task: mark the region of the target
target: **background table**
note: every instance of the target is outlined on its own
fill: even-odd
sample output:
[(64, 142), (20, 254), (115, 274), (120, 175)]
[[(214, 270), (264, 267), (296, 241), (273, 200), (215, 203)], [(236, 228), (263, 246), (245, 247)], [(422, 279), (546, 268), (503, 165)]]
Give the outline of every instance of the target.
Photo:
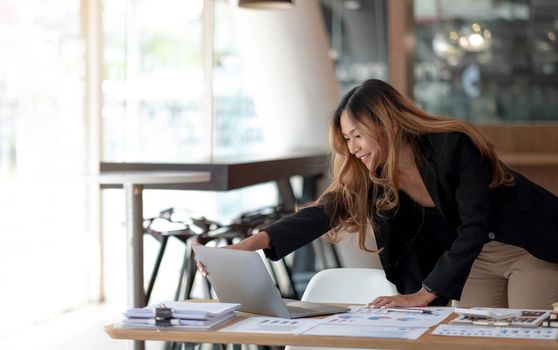
[(143, 222), (143, 188), (147, 185), (161, 186), (164, 185), (182, 185), (197, 183), (201, 183), (210, 181), (210, 172), (204, 172), (185, 171), (147, 172), (122, 171), (101, 175), (99, 181), (101, 185), (122, 185), (125, 191), (126, 203), (127, 258), (128, 303), (130, 307), (138, 307), (145, 306), (146, 300), (144, 283), (143, 258), (143, 235), (144, 231)]
[[(329, 166), (329, 159), (325, 151), (311, 150), (272, 155), (258, 155), (222, 158), (204, 163), (118, 163), (104, 162), (100, 164), (100, 189), (124, 187), (126, 195), (126, 222), (128, 241), (128, 303), (130, 307), (141, 307), (146, 305), (143, 266), (143, 201), (142, 193), (144, 189), (175, 190), (226, 191), (267, 182), (275, 182), (279, 193), (280, 204), (286, 209), (294, 209), (297, 200), (290, 182), (291, 176), (303, 176), (303, 191), (301, 201), (305, 202), (315, 198), (317, 191), (317, 180), (328, 172)], [(143, 349), (143, 342), (135, 342), (135, 350)]]
[[(313, 199), (316, 194), (316, 180), (328, 172), (329, 168), (329, 158), (325, 150), (309, 150), (307, 151), (295, 151), (281, 154), (269, 155), (251, 155), (235, 157), (218, 158), (208, 162), (190, 163), (122, 163), (106, 162), (100, 163), (100, 175), (105, 176), (110, 176), (115, 173), (129, 173), (192, 171), (207, 172), (211, 175), (209, 181), (180, 183), (157, 183), (145, 184), (144, 189), (150, 189), (196, 190), (205, 191), (226, 191), (267, 182), (275, 182), (278, 188), (281, 203), (286, 207), (294, 207), (296, 200), (289, 179), (294, 176), (302, 176), (304, 180), (303, 195), (306, 199)], [(123, 186), (117, 183), (104, 183), (101, 188), (116, 188)]]

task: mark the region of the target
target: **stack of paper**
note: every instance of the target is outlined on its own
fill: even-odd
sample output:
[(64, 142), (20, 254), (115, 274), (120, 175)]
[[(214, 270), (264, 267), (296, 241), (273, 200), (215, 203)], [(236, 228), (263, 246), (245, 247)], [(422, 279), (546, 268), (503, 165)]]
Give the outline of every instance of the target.
[(133, 308), (128, 310), (123, 314), (127, 317), (122, 321), (123, 326), (132, 327), (146, 328), (169, 327), (176, 329), (209, 329), (230, 319), (236, 317), (234, 311), (239, 308), (242, 304), (229, 303), (184, 302), (167, 301), (163, 303), (142, 308)]

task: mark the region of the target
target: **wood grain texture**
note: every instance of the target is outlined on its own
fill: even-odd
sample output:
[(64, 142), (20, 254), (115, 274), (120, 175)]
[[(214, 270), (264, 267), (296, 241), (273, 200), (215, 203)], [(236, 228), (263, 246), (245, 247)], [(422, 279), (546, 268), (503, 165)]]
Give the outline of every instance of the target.
[(511, 339), (493, 338), (457, 337), (433, 336), (429, 331), (416, 340), (409, 340), (377, 338), (326, 336), (316, 336), (281, 334), (255, 333), (229, 333), (219, 332), (219, 329), (240, 321), (250, 316), (244, 313), (240, 317), (214, 330), (206, 331), (183, 331), (161, 330), (129, 329), (107, 324), (104, 330), (112, 339), (154, 340), (193, 343), (249, 344), (280, 346), (285, 345), (354, 348), (394, 349), (439, 350), (504, 350), (539, 350), (558, 349), (558, 341), (544, 340)]
[(558, 124), (534, 124), (490, 125), (477, 125), (482, 132), (491, 139), (502, 161), (512, 168), (543, 187), (558, 195)]

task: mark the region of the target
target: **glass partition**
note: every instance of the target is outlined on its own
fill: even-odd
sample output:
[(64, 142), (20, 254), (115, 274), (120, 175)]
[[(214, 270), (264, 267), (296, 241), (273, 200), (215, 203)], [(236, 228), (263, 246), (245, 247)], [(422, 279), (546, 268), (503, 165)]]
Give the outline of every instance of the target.
[(330, 49), (329, 56), (335, 62), (336, 75), (343, 92), (367, 79), (374, 78), (387, 80), (387, 4), (385, 0), (350, 1), (343, 0), (320, 0), (325, 24), (330, 38)]
[(417, 102), (429, 112), (457, 117), (467, 120), (485, 122), (535, 121), (558, 120), (558, 43), (558, 1), (503, 0), (499, 1), (479, 0), (456, 1), (444, 0), (414, 0), (416, 34), (416, 51), (414, 95)]

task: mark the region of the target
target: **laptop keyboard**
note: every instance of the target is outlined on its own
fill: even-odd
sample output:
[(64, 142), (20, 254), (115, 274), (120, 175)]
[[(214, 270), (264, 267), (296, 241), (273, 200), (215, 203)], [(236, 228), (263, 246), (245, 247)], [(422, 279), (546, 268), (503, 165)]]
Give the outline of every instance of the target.
[(297, 317), (312, 316), (319, 315), (330, 314), (348, 311), (348, 309), (341, 308), (341, 309), (323, 304), (314, 303), (308, 302), (294, 301), (286, 304), (288, 310), (291, 316)]
[(287, 308), (289, 312), (292, 316), (305, 315), (309, 315), (315, 313), (320, 313), (319, 311), (312, 308), (301, 307), (289, 305), (287, 305)]
[(287, 308), (291, 313), (306, 313), (313, 310), (310, 308), (298, 307), (296, 306), (288, 305)]

